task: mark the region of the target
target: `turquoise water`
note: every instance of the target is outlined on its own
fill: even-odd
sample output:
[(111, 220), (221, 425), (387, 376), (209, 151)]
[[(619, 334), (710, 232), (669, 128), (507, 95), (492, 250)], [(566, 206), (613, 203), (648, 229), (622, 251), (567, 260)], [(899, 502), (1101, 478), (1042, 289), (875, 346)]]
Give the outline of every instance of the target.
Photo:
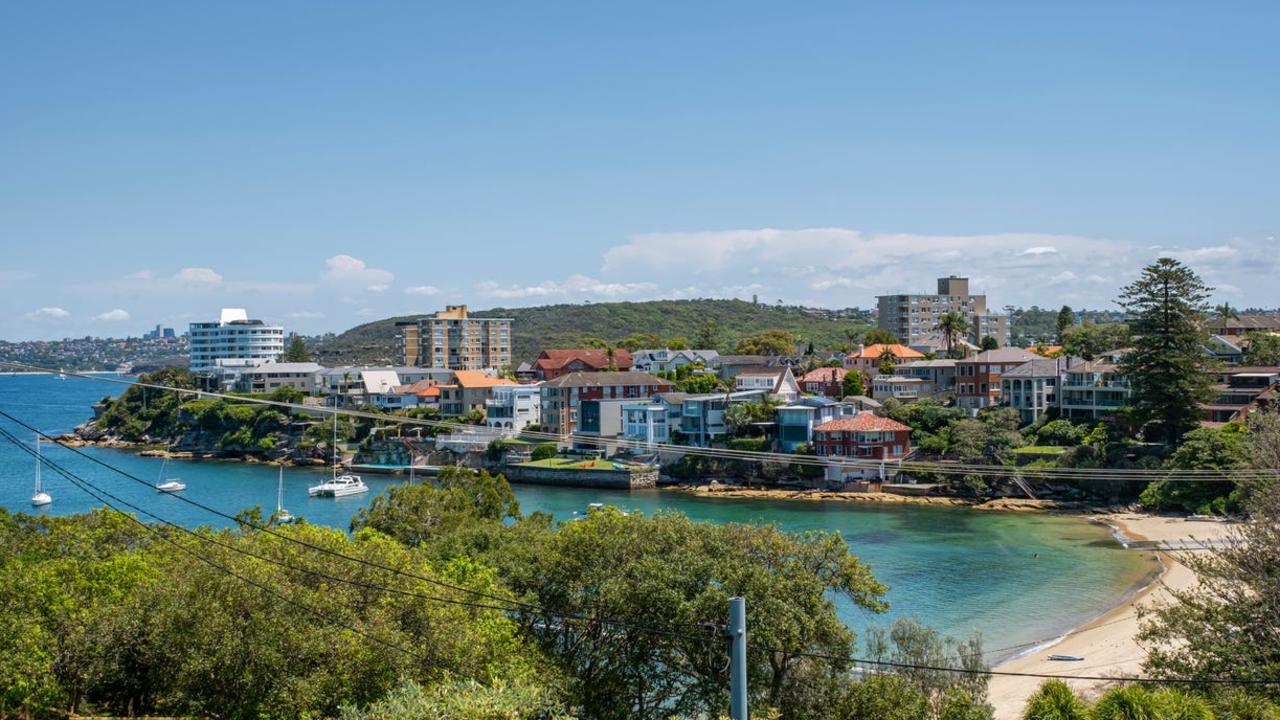
[[(772, 522), (790, 531), (829, 530), (840, 531), (853, 552), (869, 564), (877, 578), (889, 586), (890, 613), (876, 616), (842, 605), (842, 618), (857, 631), (909, 615), (952, 635), (981, 632), (989, 649), (1055, 636), (1112, 606), (1153, 571), (1155, 560), (1148, 554), (1122, 550), (1105, 529), (1078, 518), (912, 506), (869, 506), (851, 503), (700, 498), (663, 491), (607, 491), (516, 485), (515, 492), (525, 513), (540, 510), (565, 519), (591, 502), (603, 502), (647, 513), (669, 508), (708, 522)], [(59, 380), (45, 376), (0, 376), (0, 408), (47, 432), (65, 432), (91, 416), (90, 405), (105, 394), (116, 394), (121, 386), (74, 378)], [(166, 475), (180, 477), (188, 486), (185, 496), (229, 513), (257, 505), (270, 512), (276, 501), (277, 468), (236, 462), (170, 461)], [(44, 446), (49, 457), (79, 475), (167, 519), (190, 526), (228, 524), (220, 518), (95, 465), (63, 448)], [(311, 499), (305, 490), (326, 473), (317, 470), (285, 469), (285, 507), (311, 522), (345, 528), (353, 514), (376, 494), (406, 477), (370, 474), (364, 477), (372, 492), (352, 498)], [(29, 513), (33, 460), (0, 439), (0, 506)], [(46, 486), (55, 503), (36, 512), (67, 514), (90, 510), (98, 503), (65, 480), (46, 470)], [(152, 484), (159, 476), (161, 460), (121, 451), (91, 448), (84, 450)], [(8, 430), (17, 431), (11, 423), (0, 420)]]

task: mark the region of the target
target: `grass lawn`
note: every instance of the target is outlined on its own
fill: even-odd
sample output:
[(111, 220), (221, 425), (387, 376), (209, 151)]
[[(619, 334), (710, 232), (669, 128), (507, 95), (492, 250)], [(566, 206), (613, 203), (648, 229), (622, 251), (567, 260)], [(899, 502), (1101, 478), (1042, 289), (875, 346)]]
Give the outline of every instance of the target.
[(1038, 454), (1042, 455), (1059, 454), (1064, 452), (1069, 448), (1062, 446), (1027, 446), (1015, 449), (1015, 453), (1026, 454)]
[(613, 463), (608, 460), (554, 457), (520, 464), (518, 466), (527, 467), (573, 470), (615, 470)]

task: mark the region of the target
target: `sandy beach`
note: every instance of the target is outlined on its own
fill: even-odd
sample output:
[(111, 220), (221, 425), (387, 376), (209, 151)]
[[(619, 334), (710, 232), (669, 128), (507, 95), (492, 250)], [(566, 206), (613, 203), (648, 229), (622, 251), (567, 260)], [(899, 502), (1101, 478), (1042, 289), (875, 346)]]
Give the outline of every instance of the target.
[[(1164, 568), (1160, 578), (1139, 591), (1124, 603), (1075, 630), (1053, 645), (1003, 663), (996, 668), (1001, 671), (1100, 676), (1140, 675), (1144, 653), (1134, 640), (1138, 631), (1137, 609), (1168, 599), (1166, 587), (1180, 589), (1193, 586), (1196, 581), (1194, 574), (1171, 553), (1160, 552)], [(1182, 540), (1214, 541), (1224, 538), (1234, 525), (1228, 523), (1136, 514), (1112, 514), (1098, 517), (1134, 541), (1172, 542)], [(990, 682), (990, 701), (995, 707), (997, 720), (1013, 720), (1020, 717), (1026, 700), (1044, 680), (1036, 678), (1006, 677), (996, 676)], [(1070, 680), (1068, 684), (1088, 698), (1099, 694), (1109, 686), (1110, 682)], [(1083, 662), (1055, 662), (1047, 659), (1050, 653), (1085, 657)]]

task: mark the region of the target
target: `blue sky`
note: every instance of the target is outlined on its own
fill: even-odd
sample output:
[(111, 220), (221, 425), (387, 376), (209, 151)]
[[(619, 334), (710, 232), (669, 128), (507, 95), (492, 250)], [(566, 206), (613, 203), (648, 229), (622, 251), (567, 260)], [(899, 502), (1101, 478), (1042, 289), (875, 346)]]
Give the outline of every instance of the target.
[(739, 296), (838, 307), (871, 305), (877, 292), (930, 288), (938, 274), (969, 274), (995, 303), (1105, 307), (1142, 264), (1162, 253), (1184, 258), (1236, 305), (1280, 306), (1276, 167), (1280, 167), (1280, 48), (1274, 39), (1280, 8), (1276, 3), (806, 3), (511, 3), (47, 3), (0, 5), (0, 339), (136, 333), (157, 322), (182, 326), (227, 304), (306, 332), (339, 330), (369, 319), (465, 302), (474, 307), (666, 297)]

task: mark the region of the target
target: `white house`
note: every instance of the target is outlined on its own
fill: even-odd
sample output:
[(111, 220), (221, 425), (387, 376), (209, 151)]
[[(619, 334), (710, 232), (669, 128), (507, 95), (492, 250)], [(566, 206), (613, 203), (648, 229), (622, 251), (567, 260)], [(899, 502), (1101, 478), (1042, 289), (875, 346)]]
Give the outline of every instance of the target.
[(786, 403), (794, 402), (800, 395), (800, 387), (790, 368), (785, 366), (777, 367), (762, 367), (743, 369), (734, 376), (735, 391), (764, 391), (773, 399)]
[(716, 360), (720, 357), (718, 352), (714, 350), (673, 350), (665, 349), (638, 350), (632, 354), (634, 369), (645, 372), (658, 372), (673, 371), (680, 367), (700, 364), (709, 369), (715, 364)]
[(248, 318), (246, 310), (241, 308), (223, 308), (218, 321), (189, 323), (189, 370), (200, 373), (212, 370), (220, 359), (245, 359), (257, 364), (278, 360), (284, 352), (284, 330), (282, 326), (268, 325), (261, 320)]
[(518, 434), (528, 425), (540, 423), (541, 411), (541, 388), (537, 383), (523, 385), (500, 385), (492, 387), (492, 397), (485, 400), (486, 423), (488, 427), (507, 431), (512, 434)]

